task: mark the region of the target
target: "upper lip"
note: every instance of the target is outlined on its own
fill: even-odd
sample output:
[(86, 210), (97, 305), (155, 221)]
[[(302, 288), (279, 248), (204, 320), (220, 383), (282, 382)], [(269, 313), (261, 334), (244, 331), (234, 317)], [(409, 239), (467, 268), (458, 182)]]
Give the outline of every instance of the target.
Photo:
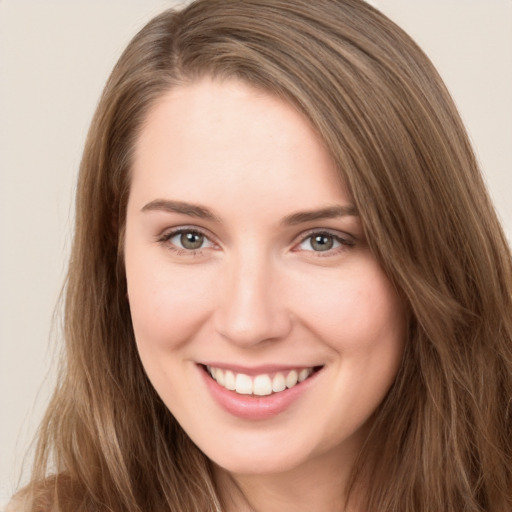
[(252, 366), (250, 367), (227, 363), (211, 361), (198, 363), (202, 365), (225, 370), (229, 370), (235, 373), (239, 373), (251, 376), (280, 372), (286, 372), (288, 371), (306, 368), (318, 368), (324, 365), (310, 364), (287, 364), (283, 365), (277, 364), (271, 364)]

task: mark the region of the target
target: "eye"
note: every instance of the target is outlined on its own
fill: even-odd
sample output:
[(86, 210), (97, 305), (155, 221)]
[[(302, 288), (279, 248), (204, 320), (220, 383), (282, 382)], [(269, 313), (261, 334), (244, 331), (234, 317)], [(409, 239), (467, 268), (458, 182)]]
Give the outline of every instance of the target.
[(196, 250), (202, 247), (205, 240), (204, 235), (192, 231), (179, 233), (169, 239), (175, 245), (180, 246), (185, 249), (192, 250)]
[(195, 229), (189, 228), (181, 228), (166, 233), (160, 240), (162, 242), (168, 244), (169, 248), (177, 252), (184, 253), (194, 253), (206, 248), (213, 247), (214, 245), (203, 233)]
[(339, 235), (328, 232), (321, 232), (317, 231), (307, 235), (298, 246), (298, 250), (320, 253), (327, 253), (331, 254), (352, 246), (354, 245), (354, 241), (348, 238), (345, 238)]
[(334, 237), (333, 235), (325, 234), (316, 234), (308, 236), (300, 245), (301, 250), (311, 250), (320, 252), (327, 251), (333, 248), (341, 245)]

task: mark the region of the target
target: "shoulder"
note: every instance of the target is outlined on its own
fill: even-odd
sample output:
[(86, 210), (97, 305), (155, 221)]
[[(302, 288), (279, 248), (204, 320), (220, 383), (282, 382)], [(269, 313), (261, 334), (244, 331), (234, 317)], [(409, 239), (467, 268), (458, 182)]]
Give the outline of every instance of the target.
[(37, 503), (34, 503), (32, 499), (25, 495), (15, 495), (8, 503), (5, 509), (0, 512), (51, 512), (56, 510), (46, 499), (42, 500), (37, 500)]
[(77, 504), (82, 502), (73, 492), (69, 477), (65, 474), (60, 474), (51, 476), (43, 480), (35, 481), (30, 483), (16, 492), (4, 510), (0, 510), (0, 512), (55, 512), (58, 510), (73, 511), (78, 508)]
[(37, 500), (36, 505), (24, 488), (23, 490), (14, 495), (8, 503), (6, 508), (1, 512), (31, 512), (35, 511), (40, 512), (51, 512), (53, 509), (47, 500)]
[(18, 496), (14, 496), (11, 500), (7, 505), (5, 512), (29, 512), (29, 505), (28, 500), (24, 497)]

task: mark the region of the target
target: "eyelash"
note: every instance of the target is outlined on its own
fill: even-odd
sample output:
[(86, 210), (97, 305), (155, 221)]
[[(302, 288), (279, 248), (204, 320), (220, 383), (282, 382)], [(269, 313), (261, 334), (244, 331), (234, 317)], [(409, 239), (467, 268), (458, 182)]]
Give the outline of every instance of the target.
[[(350, 236), (344, 237), (328, 230), (315, 229), (309, 231), (302, 236), (299, 241), (294, 247), (298, 247), (314, 237), (325, 237), (333, 239), (340, 246), (322, 251), (306, 250), (303, 252), (309, 252), (315, 255), (315, 257), (326, 257), (336, 255), (355, 246), (355, 240)], [(209, 247), (215, 246), (215, 243), (211, 241), (209, 235), (194, 227), (190, 227), (184, 226), (167, 232), (158, 238), (158, 242), (179, 256), (197, 256), (201, 255), (205, 248), (189, 249), (179, 247), (169, 241), (178, 235), (187, 234), (201, 236), (211, 244)], [(294, 249), (294, 252), (298, 252), (301, 249)]]
[(170, 242), (171, 239), (179, 235), (186, 234), (197, 235), (203, 237), (213, 246), (215, 245), (207, 234), (196, 228), (184, 226), (167, 232), (157, 239), (159, 240), (157, 241), (173, 252), (178, 255), (189, 256), (199, 256), (203, 252), (204, 248), (192, 249), (181, 248)]
[(303, 244), (308, 240), (310, 240), (310, 246), (314, 237), (324, 237), (331, 238), (340, 245), (334, 248), (328, 249), (324, 251), (318, 251), (310, 250), (306, 251), (315, 255), (315, 257), (327, 257), (337, 255), (342, 252), (352, 248), (355, 246), (355, 239), (352, 237), (347, 235), (346, 237), (342, 236), (337, 232), (333, 232), (328, 230), (317, 229), (313, 229), (304, 234), (301, 238), (299, 243), (295, 247), (301, 246)]

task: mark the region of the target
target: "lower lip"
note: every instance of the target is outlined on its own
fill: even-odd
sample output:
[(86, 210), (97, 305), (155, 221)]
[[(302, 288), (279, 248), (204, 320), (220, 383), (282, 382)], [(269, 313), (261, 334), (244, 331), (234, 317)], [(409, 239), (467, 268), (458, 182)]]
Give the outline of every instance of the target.
[(205, 370), (203, 366), (199, 366), (202, 375), (207, 387), (215, 400), (225, 410), (232, 415), (243, 419), (252, 420), (265, 420), (276, 416), (288, 409), (293, 403), (301, 397), (314, 382), (320, 371), (315, 372), (305, 380), (291, 388), (265, 396), (243, 395), (227, 389), (219, 385)]

